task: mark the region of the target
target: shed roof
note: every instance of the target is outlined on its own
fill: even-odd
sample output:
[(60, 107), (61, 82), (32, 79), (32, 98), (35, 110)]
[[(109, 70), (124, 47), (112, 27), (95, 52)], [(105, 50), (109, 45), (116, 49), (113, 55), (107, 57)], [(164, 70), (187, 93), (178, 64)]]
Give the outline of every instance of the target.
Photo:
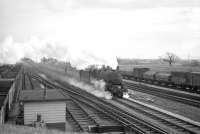
[(27, 102), (34, 102), (49, 101), (63, 101), (69, 99), (69, 97), (68, 96), (64, 96), (62, 93), (55, 89), (47, 89), (46, 92), (46, 97), (45, 94), (45, 90), (26, 90), (22, 91), (20, 97), (20, 101)]

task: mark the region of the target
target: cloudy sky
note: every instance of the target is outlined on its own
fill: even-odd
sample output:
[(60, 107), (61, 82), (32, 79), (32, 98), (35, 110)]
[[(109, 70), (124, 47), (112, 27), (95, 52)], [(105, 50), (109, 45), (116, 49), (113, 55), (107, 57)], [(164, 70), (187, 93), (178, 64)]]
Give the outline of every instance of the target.
[(13, 62), (25, 56), (30, 57), (36, 60), (43, 56), (58, 58), (62, 60), (70, 60), (74, 65), (83, 64), (97, 63), (116, 64), (116, 57), (127, 58), (157, 58), (167, 52), (172, 52), (183, 58), (200, 58), (200, 0), (172, 0), (174, 1), (165, 0), (81, 0), (0, 0), (0, 62)]

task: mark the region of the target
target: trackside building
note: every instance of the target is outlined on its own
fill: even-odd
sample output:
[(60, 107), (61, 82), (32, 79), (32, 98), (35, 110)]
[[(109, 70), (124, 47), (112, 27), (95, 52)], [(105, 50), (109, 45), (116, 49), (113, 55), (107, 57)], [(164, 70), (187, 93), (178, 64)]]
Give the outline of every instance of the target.
[(26, 90), (22, 91), (20, 96), (20, 100), (23, 106), (24, 110), (24, 124), (27, 125), (31, 125), (38, 120), (38, 114), (40, 119), (41, 120), (45, 123), (48, 128), (56, 128), (60, 129), (65, 130), (66, 112), (66, 105), (65, 100), (66, 102), (66, 97), (56, 89), (53, 89), (49, 90)]

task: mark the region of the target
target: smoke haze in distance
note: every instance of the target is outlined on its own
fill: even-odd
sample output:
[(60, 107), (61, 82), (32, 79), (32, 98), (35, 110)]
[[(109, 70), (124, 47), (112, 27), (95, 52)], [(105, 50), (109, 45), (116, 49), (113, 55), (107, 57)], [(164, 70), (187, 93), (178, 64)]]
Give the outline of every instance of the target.
[(109, 58), (109, 57), (105, 58), (94, 54), (86, 49), (82, 49), (82, 48), (68, 46), (67, 44), (63, 42), (59, 42), (51, 40), (42, 40), (36, 37), (32, 37), (29, 42), (25, 42), (21, 43), (15, 42), (12, 37), (7, 37), (4, 41), (0, 43), (0, 50), (1, 48), (0, 57), (0, 63), (14, 63), (18, 61), (22, 58), (25, 57), (30, 58), (38, 63), (42, 57), (51, 57), (65, 62), (67, 61), (69, 62), (80, 69), (84, 68), (91, 64), (98, 64), (102, 65), (104, 64), (112, 66), (114, 69), (116, 66), (116, 57), (114, 56)]

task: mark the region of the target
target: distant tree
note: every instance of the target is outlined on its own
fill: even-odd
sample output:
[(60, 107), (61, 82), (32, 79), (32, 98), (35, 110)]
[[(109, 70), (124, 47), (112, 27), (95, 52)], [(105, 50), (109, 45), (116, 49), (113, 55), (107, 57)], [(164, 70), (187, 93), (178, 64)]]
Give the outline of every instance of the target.
[(46, 57), (42, 57), (44, 58), (41, 58), (41, 63), (46, 63), (47, 62), (47, 58)]
[(105, 71), (111, 71), (112, 69), (112, 67), (111, 67), (107, 65), (108, 66), (104, 65), (100, 68), (100, 70)]
[(112, 71), (113, 70), (112, 67), (111, 67), (107, 65), (102, 65), (99, 69), (99, 65), (98, 65), (93, 64), (88, 66), (84, 69), (86, 70), (93, 71)]
[(105, 68), (108, 70), (113, 70), (112, 67), (108, 66)]
[(87, 65), (86, 70), (92, 71), (95, 70), (98, 70), (98, 65), (93, 64), (88, 66)]
[(106, 70), (106, 66), (104, 65), (101, 66), (103, 67), (99, 68), (104, 71)]
[(173, 53), (169, 52), (167, 52), (164, 57), (163, 60), (164, 62), (168, 62), (170, 67), (171, 65), (172, 67), (172, 64), (176, 62), (179, 58), (178, 56)]
[(25, 57), (24, 57), (21, 59), (22, 61), (33, 62), (33, 60), (29, 58)]
[(41, 59), (41, 63), (45, 63), (49, 64), (47, 63), (54, 64), (58, 63), (58, 61), (56, 58), (48, 57), (49, 58), (44, 57), (42, 58)]

